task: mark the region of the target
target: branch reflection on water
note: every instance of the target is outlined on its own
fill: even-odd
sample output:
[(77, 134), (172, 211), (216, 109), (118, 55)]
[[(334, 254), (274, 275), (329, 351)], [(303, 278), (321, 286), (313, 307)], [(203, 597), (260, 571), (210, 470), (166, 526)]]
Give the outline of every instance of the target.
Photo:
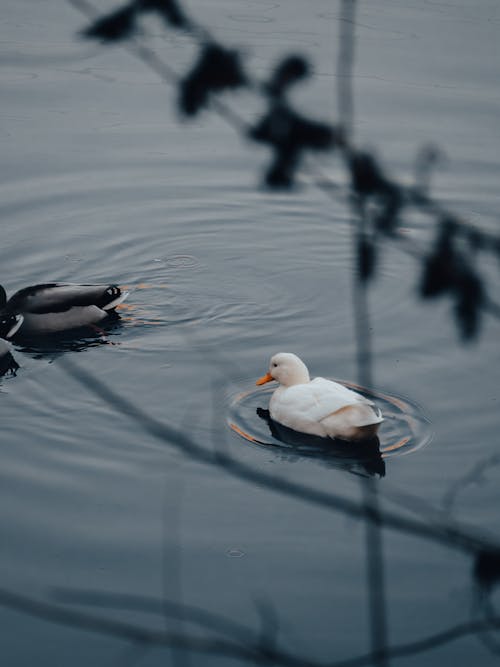
[[(194, 460), (216, 466), (240, 480), (365, 522), (367, 527), (366, 551), (371, 595), (372, 649), (369, 653), (339, 662), (320, 663), (293, 655), (277, 646), (278, 619), (270, 606), (260, 605), (261, 631), (252, 631), (221, 616), (165, 599), (153, 600), (115, 593), (84, 591), (57, 592), (58, 602), (128, 610), (134, 609), (199, 625), (209, 636), (180, 631), (157, 630), (90, 614), (6, 591), (0, 591), (0, 605), (49, 621), (118, 638), (144, 646), (169, 646), (188, 651), (234, 656), (240, 660), (262, 664), (352, 667), (367, 664), (387, 665), (391, 658), (423, 652), (463, 637), (500, 628), (500, 620), (493, 612), (490, 596), (500, 577), (500, 545), (494, 540), (417, 507), (415, 520), (380, 506), (374, 475), (384, 476), (385, 466), (379, 441), (371, 443), (359, 456), (342, 456), (335, 446), (329, 445), (329, 453), (318, 450), (319, 442), (297, 442), (295, 434), (273, 422), (263, 408), (256, 414), (267, 423), (272, 437), (290, 446), (297, 454), (287, 452), (285, 456), (308, 455), (363, 475), (364, 502), (360, 502), (257, 470), (232, 457), (227, 449), (211, 451), (168, 423), (159, 421), (66, 358), (61, 364), (74, 380), (155, 437), (164, 446), (175, 447)], [(375, 269), (378, 236), (398, 242), (398, 216), (403, 206), (410, 204), (434, 217), (438, 228), (436, 245), (429, 257), (415, 253), (425, 264), (421, 292), (424, 297), (446, 294), (455, 302), (455, 313), (463, 338), (472, 338), (479, 330), (481, 309), (487, 310), (488, 304), (471, 257), (472, 249), (500, 252), (497, 237), (480, 234), (431, 200), (426, 188), (406, 188), (386, 179), (374, 157), (357, 151), (351, 143), (354, 127), (353, 117), (352, 74), (354, 55), (355, 0), (342, 0), (338, 81), (340, 127), (331, 132), (307, 122), (293, 114), (285, 98), (283, 82), (280, 100), (272, 100), (281, 135), (284, 121), (294, 128), (296, 145), (288, 145), (266, 126), (252, 136), (270, 145), (279, 157), (267, 185), (292, 186), (300, 152), (305, 148), (339, 148), (352, 178), (352, 204), (355, 256), (359, 264), (353, 293), (360, 383), (366, 387), (372, 384), (371, 344), (368, 319), (367, 284)], [(385, 528), (460, 550), (473, 560), (473, 576), (481, 587), (485, 619), (463, 623), (407, 644), (390, 644), (387, 635), (381, 533)], [(181, 27), (203, 42), (208, 42), (209, 33), (186, 18), (175, 1), (132, 0), (101, 22), (99, 31), (88, 29), (86, 34), (113, 41), (132, 37), (139, 12), (157, 10), (175, 27)], [(20, 350), (36, 357), (56, 356), (112, 342), (99, 336), (70, 341), (27, 341)], [(231, 87), (231, 82), (214, 76), (213, 58), (232, 58), (230, 53), (214, 46), (211, 51), (210, 81), (202, 81), (200, 109), (217, 88)], [(128, 49), (166, 80), (177, 85), (179, 79), (154, 53), (135, 43)], [(240, 132), (249, 129), (224, 105), (214, 100), (213, 107)], [(94, 8), (85, 0), (71, 0), (73, 5), (94, 16)], [(15, 372), (14, 361), (5, 354), (5, 372)], [(367, 214), (367, 205), (375, 203), (379, 208), (372, 217)], [(322, 183), (316, 185), (333, 194), (336, 185)], [(466, 234), (471, 247), (454, 242)], [(200, 80), (192, 75), (183, 82), (200, 85)], [(207, 70), (207, 62), (202, 60), (194, 71)], [(283, 155), (292, 163), (289, 172), (284, 167)], [(238, 85), (245, 83), (245, 76), (233, 77)], [(447, 498), (451, 508), (455, 490)]]

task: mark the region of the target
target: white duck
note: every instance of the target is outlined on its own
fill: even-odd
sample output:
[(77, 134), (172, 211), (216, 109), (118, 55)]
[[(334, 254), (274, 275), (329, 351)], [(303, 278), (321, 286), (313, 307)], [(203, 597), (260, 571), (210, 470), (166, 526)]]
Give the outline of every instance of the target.
[(255, 382), (260, 385), (275, 380), (281, 385), (273, 392), (269, 406), (270, 414), (273, 420), (296, 431), (309, 434), (352, 441), (357, 441), (374, 438), (383, 419), (381, 412), (370, 400), (338, 383), (319, 377), (311, 381), (307, 367), (296, 354), (281, 352), (271, 358), (268, 373)]

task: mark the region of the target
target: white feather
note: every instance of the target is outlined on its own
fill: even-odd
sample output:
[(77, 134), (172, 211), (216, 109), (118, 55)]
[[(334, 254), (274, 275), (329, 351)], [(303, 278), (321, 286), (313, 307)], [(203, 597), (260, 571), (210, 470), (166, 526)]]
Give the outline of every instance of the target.
[(268, 375), (257, 382), (261, 384), (273, 378), (281, 384), (273, 393), (269, 406), (271, 417), (281, 424), (300, 432), (327, 437), (358, 440), (374, 436), (383, 418), (379, 409), (369, 400), (360, 394), (347, 388), (339, 383), (319, 377), (311, 381), (307, 368), (296, 355), (289, 353), (280, 353), (272, 356)]

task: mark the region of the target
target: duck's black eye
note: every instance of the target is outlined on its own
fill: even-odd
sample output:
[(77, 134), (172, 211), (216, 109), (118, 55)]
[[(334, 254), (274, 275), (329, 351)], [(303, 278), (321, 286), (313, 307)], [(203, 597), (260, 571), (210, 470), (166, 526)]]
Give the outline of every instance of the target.
[(279, 365), (277, 363), (273, 363), (273, 367), (277, 367)]

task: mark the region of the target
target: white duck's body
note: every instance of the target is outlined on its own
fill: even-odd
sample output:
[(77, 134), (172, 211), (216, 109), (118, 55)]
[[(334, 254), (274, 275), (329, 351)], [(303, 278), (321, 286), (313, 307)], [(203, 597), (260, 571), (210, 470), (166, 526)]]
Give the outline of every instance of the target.
[(269, 408), (272, 419), (298, 432), (320, 436), (355, 441), (374, 438), (383, 419), (380, 411), (372, 401), (336, 382), (319, 377), (311, 381), (307, 367), (296, 355), (289, 353), (278, 353), (271, 358), (269, 372), (256, 383), (261, 384), (274, 380), (281, 384), (274, 392), (271, 398)]
[[(0, 287), (0, 296), (2, 316), (6, 328), (11, 327), (5, 334), (9, 338), (19, 331), (19, 335), (46, 335), (96, 325), (110, 315), (118, 305), (128, 296), (128, 292), (123, 292), (115, 285), (86, 285), (55, 283), (48, 283), (27, 287), (17, 292), (7, 301), (4, 289)], [(12, 326), (12, 317), (21, 321), (18, 327)]]

